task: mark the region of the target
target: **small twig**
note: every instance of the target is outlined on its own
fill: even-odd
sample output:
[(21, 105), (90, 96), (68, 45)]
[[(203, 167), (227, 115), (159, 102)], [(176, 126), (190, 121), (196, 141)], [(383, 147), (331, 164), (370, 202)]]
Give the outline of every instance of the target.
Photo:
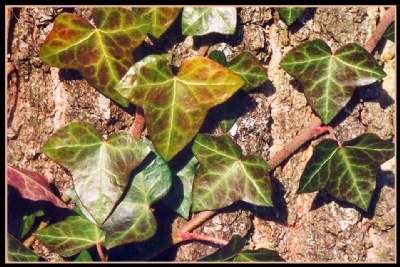
[(202, 211), (194, 216), (191, 220), (186, 223), (181, 229), (182, 232), (189, 232), (193, 230), (204, 222), (216, 213), (216, 211)]
[[(27, 238), (23, 243), (23, 244), (26, 248), (30, 248), (36, 239), (36, 238), (33, 234)], [(42, 230), (48, 226), (50, 221), (49, 220), (45, 221), (41, 221), (36, 232)]]
[(133, 136), (137, 139), (140, 139), (143, 128), (144, 130), (145, 122), (144, 111), (142, 107), (138, 106), (136, 106), (136, 110), (135, 119), (130, 131)]
[(394, 22), (395, 16), (395, 7), (391, 7), (387, 10), (386, 10), (385, 14), (381, 22), (380, 22), (370, 38), (364, 47), (370, 54), (374, 49), (379, 41), (382, 37), (389, 26)]
[(215, 238), (193, 233), (189, 233), (178, 230), (178, 234), (179, 234), (182, 241), (191, 240), (200, 240), (212, 242), (221, 245), (226, 245), (229, 243), (226, 241), (221, 239)]
[(106, 262), (107, 260), (107, 259), (104, 254), (101, 246), (100, 243), (96, 243), (96, 248), (99, 256), (102, 262)]

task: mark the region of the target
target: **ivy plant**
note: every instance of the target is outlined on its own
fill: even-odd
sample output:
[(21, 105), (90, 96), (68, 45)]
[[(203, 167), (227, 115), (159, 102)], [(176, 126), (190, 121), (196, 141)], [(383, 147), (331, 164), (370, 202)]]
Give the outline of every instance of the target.
[[(273, 191), (268, 172), (277, 167), (256, 154), (244, 156), (238, 144), (226, 133), (243, 110), (243, 97), (267, 82), (267, 73), (262, 63), (249, 52), (242, 52), (228, 61), (223, 52), (214, 50), (207, 57), (197, 56), (185, 59), (176, 74), (171, 65), (171, 54), (151, 54), (136, 60), (132, 55), (148, 36), (155, 42), (180, 18), (182, 35), (202, 36), (212, 33), (235, 34), (237, 24), (237, 9), (196, 7), (174, 8), (142, 8), (94, 8), (93, 23), (71, 13), (63, 13), (58, 16), (40, 51), (40, 59), (47, 64), (60, 68), (75, 69), (98, 91), (126, 109), (131, 103), (137, 107), (137, 120), (143, 108), (148, 135), (138, 139), (126, 131), (115, 132), (105, 138), (88, 122), (70, 122), (50, 136), (42, 148), (46, 156), (63, 167), (71, 174), (73, 185), (61, 198), (54, 193), (46, 177), (38, 173), (11, 166), (7, 166), (7, 182), (9, 186), (9, 201), (26, 204), (18, 212), (10, 211), (7, 241), (7, 256), (9, 261), (38, 261), (40, 256), (30, 249), (29, 238), (22, 242), (30, 233), (49, 249), (72, 261), (107, 260), (108, 254), (117, 249), (156, 238), (158, 228), (155, 210), (161, 207), (168, 208), (186, 219), (191, 218), (191, 213), (201, 211), (201, 219), (192, 218), (195, 224), (219, 210), (242, 200), (256, 206), (273, 207)], [(309, 104), (325, 125), (309, 130), (313, 133), (321, 133), (329, 128), (332, 121), (347, 104), (357, 88), (381, 80), (386, 74), (370, 53), (358, 44), (348, 44), (333, 52), (323, 40), (313, 40), (298, 45), (285, 54), (279, 65), (290, 75), (299, 81)], [(371, 133), (366, 133), (342, 144), (334, 139), (325, 139), (318, 144), (302, 175), (297, 194), (326, 190), (333, 196), (366, 210), (370, 207), (378, 166), (394, 156), (394, 144)], [(247, 241), (239, 236), (233, 236), (229, 242), (189, 233), (193, 228), (189, 221), (189, 226), (165, 236), (153, 248), (157, 253), (184, 240), (199, 239), (214, 242), (224, 246), (201, 261), (283, 261), (278, 252), (264, 248), (256, 250), (244, 250)], [(210, 110), (225, 133), (220, 135), (206, 134), (200, 131)], [(279, 13), (289, 26), (300, 16), (305, 8), (278, 8)], [(96, 246), (98, 257), (93, 253)], [(68, 197), (72, 204), (66, 205)]]

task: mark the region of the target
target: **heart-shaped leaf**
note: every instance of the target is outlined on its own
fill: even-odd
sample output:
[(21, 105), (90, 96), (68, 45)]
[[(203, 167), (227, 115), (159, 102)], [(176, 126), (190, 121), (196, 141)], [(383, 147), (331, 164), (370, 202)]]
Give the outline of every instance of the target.
[(84, 216), (90, 221), (94, 224), (96, 224), (96, 222), (93, 218), (89, 211), (85, 208), (77, 195), (75, 189), (73, 188), (69, 188), (66, 192), (66, 194), (70, 197), (72, 201), (74, 201), (76, 205), (79, 209), (83, 216)]
[(156, 55), (149, 55), (132, 67), (116, 89), (120, 94), (136, 105), (143, 107), (149, 134), (154, 146), (164, 159), (169, 161), (193, 139), (203, 123), (209, 109), (225, 101), (235, 93), (243, 84), (242, 79), (227, 68), (205, 57), (194, 57), (185, 61), (175, 78), (166, 58)]
[(128, 133), (123, 131), (110, 135), (107, 141), (103, 141), (101, 135), (90, 123), (72, 122), (58, 130), (53, 136), (52, 135), (43, 147), (44, 153), (59, 164), (65, 167), (71, 172), (76, 192), (83, 205), (90, 213), (98, 225), (101, 226), (112, 210), (124, 191), (129, 181), (131, 171), (139, 165), (147, 155), (150, 150), (143, 142), (135, 139)]
[(269, 166), (260, 156), (253, 156), (243, 157), (239, 146), (233, 142), (229, 136), (225, 135), (218, 137), (199, 134), (195, 139), (192, 149), (196, 157), (200, 161), (200, 166), (196, 172), (193, 187), (193, 212), (204, 210), (213, 210), (222, 208), (228, 206), (237, 201), (242, 200), (255, 205), (268, 206), (273, 206), (271, 196), (271, 185), (269, 177)]
[(39, 259), (39, 255), (28, 249), (17, 239), (11, 235), (7, 233), (7, 257), (8, 261), (13, 262), (37, 262)]
[(123, 244), (127, 243), (144, 241), (150, 238), (155, 234), (157, 227), (157, 223), (151, 210), (150, 206), (164, 197), (168, 192), (171, 186), (171, 172), (166, 162), (158, 154), (154, 149), (149, 140), (144, 141), (152, 150), (149, 157), (145, 160), (143, 169), (137, 170), (130, 187), (122, 201), (118, 205), (115, 210), (103, 225), (106, 232), (106, 245), (107, 249)]
[(301, 15), (305, 10), (307, 8), (295, 8), (289, 7), (291, 8), (277, 8), (280, 18), (285, 21), (285, 23), (289, 26), (295, 22)]
[(74, 212), (63, 221), (52, 224), (44, 229), (34, 233), (34, 236), (40, 240), (46, 247), (65, 257), (73, 256), (81, 251), (92, 247), (97, 243), (103, 243), (105, 236), (102, 230), (85, 218)]
[(394, 41), (395, 34), (394, 29), (394, 23), (392, 23), (388, 28), (385, 33), (384, 36), (386, 38), (392, 41), (393, 43)]
[(218, 262), (223, 261), (232, 261), (234, 258), (242, 249), (245, 246), (246, 242), (241, 236), (237, 235), (233, 235), (231, 239), (228, 244), (222, 247), (215, 252), (200, 260), (201, 261), (214, 261)]
[(86, 250), (84, 250), (80, 252), (73, 260), (75, 262), (92, 262), (93, 260), (91, 254)]
[(237, 13), (236, 8), (230, 7), (214, 7), (210, 8), (206, 7), (186, 7), (183, 9), (182, 20), (182, 34), (187, 35), (191, 35), (196, 36), (203, 35), (214, 32), (224, 34), (234, 34), (236, 29), (237, 19)]
[(147, 22), (147, 21), (151, 22), (151, 27), (148, 33), (158, 39), (170, 26), (175, 20), (179, 14), (182, 8), (147, 8), (141, 7), (139, 8), (132, 8), (133, 12), (140, 16), (141, 16), (142, 20)]
[(330, 194), (339, 199), (344, 200), (356, 205), (366, 211), (370, 204), (375, 185), (377, 170), (380, 165), (394, 156), (394, 147), (393, 143), (382, 140), (377, 135), (368, 133), (360, 136), (352, 140), (345, 142), (341, 148), (339, 148), (337, 142), (331, 139), (325, 139), (315, 147), (313, 155), (307, 164), (300, 181), (298, 193), (306, 193), (320, 190), (326, 188)]
[(277, 251), (261, 248), (262, 249), (252, 250), (245, 250), (238, 253), (235, 257), (233, 261), (238, 262), (258, 262), (281, 261), (285, 261), (279, 254)]
[(7, 183), (16, 189), (21, 195), (24, 198), (35, 201), (48, 201), (59, 207), (64, 208), (69, 208), (56, 196), (55, 196), (51, 189), (47, 179), (42, 175), (38, 173), (18, 168), (17, 167), (7, 166)]
[(128, 106), (129, 102), (116, 92), (114, 88), (118, 81), (122, 78), (133, 63), (132, 51), (137, 48), (144, 39), (149, 29), (149, 23), (144, 21), (138, 16), (129, 10), (124, 8), (95, 8), (93, 16), (95, 27), (81, 17), (68, 13), (60, 14), (56, 19), (52, 30), (47, 37), (41, 50), (39, 56), (42, 61), (50, 65), (60, 68), (74, 69), (79, 71), (84, 78), (94, 87), (103, 94), (124, 107)]
[(267, 80), (267, 74), (265, 69), (259, 60), (249, 52), (243, 52), (237, 56), (228, 63), (227, 62), (227, 67), (242, 78), (245, 83), (241, 89), (247, 92), (251, 91), (253, 89), (258, 87), (262, 84)]
[(184, 166), (177, 166), (172, 169), (174, 174), (172, 182), (172, 186), (167, 196), (163, 199), (163, 203), (186, 219), (190, 218), (189, 217), (190, 211), (192, 204), (192, 191), (193, 181), (195, 173), (195, 167), (198, 162), (196, 158), (192, 154), (189, 159)]
[(327, 125), (347, 103), (350, 99), (356, 87), (366, 85), (374, 82), (386, 76), (385, 73), (375, 60), (364, 48), (357, 44), (347, 44), (332, 54), (330, 47), (323, 40), (314, 40), (297, 46), (287, 53), (280, 63), (280, 66), (291, 75), (298, 79), (304, 90), (305, 95), (310, 105), (318, 114), (326, 125)]

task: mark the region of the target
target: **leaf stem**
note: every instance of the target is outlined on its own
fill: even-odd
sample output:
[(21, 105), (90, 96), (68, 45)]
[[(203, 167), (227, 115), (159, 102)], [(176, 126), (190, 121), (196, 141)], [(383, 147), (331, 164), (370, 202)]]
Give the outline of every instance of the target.
[(379, 41), (382, 37), (389, 26), (394, 22), (395, 16), (395, 7), (391, 7), (387, 10), (386, 10), (385, 14), (381, 21), (378, 25), (370, 38), (364, 47), (370, 54), (374, 49)]
[(144, 129), (145, 123), (144, 111), (142, 107), (138, 106), (136, 106), (136, 110), (135, 119), (130, 131), (131, 131), (131, 133), (136, 139), (140, 139), (142, 130)]
[(200, 240), (212, 242), (221, 245), (227, 245), (228, 243), (227, 241), (220, 239), (212, 237), (202, 235), (193, 233), (189, 233), (178, 230), (178, 234), (179, 234), (182, 241), (191, 240)]
[(102, 262), (106, 262), (107, 260), (107, 259), (104, 254), (101, 246), (100, 243), (96, 243), (96, 248), (99, 256)]
[(193, 230), (204, 222), (216, 213), (216, 211), (202, 211), (194, 216), (191, 220), (186, 223), (181, 229), (182, 232), (189, 232)]
[[(27, 238), (23, 243), (23, 244), (26, 248), (30, 248), (36, 239), (36, 238), (33, 234)], [(46, 221), (41, 221), (39, 225), (37, 230), (35, 232), (42, 230), (48, 226), (50, 221), (48, 220)]]

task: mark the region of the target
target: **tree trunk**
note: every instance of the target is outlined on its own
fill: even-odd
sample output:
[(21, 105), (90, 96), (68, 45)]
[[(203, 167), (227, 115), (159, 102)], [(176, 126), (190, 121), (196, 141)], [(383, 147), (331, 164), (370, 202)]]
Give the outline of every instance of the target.
[[(377, 187), (369, 212), (363, 212), (352, 205), (337, 201), (325, 193), (296, 194), (302, 172), (315, 147), (326, 136), (322, 136), (304, 145), (294, 154), (270, 174), (272, 180), (274, 208), (263, 208), (240, 203), (224, 209), (194, 232), (229, 240), (233, 234), (239, 234), (248, 238), (248, 248), (255, 249), (263, 247), (277, 250), (284, 259), (291, 262), (310, 262), (319, 261), (340, 262), (381, 261), (386, 262), (395, 260), (395, 212), (394, 161), (387, 163), (377, 176)], [(134, 119), (134, 107), (124, 110), (91, 87), (77, 72), (50, 67), (39, 60), (39, 50), (52, 27), (55, 17), (62, 12), (73, 12), (87, 18), (91, 16), (91, 8), (39, 8), (27, 7), (13, 10), (10, 28), (11, 43), (8, 52), (16, 70), (10, 75), (7, 93), (7, 164), (41, 173), (54, 183), (60, 195), (72, 186), (70, 173), (46, 157), (41, 148), (50, 135), (67, 123), (73, 121), (91, 122), (104, 136), (119, 130), (128, 130)], [(284, 146), (293, 137), (310, 122), (312, 112), (298, 83), (279, 67), (279, 63), (284, 54), (300, 43), (321, 38), (335, 50), (348, 43), (365, 44), (383, 15), (385, 8), (367, 7), (309, 8), (300, 19), (288, 28), (282, 21), (274, 22), (271, 8), (239, 8), (238, 28), (234, 36), (218, 36), (209, 50), (221, 49), (230, 58), (245, 50), (255, 55), (267, 68), (269, 81), (249, 95), (244, 101), (247, 110), (237, 121), (230, 133), (241, 147), (245, 155), (256, 154), (267, 160)], [(351, 101), (331, 124), (339, 140), (343, 142), (366, 132), (375, 133), (385, 140), (394, 141), (395, 47), (391, 41), (381, 40), (373, 54), (387, 74), (383, 81), (358, 89)], [(183, 59), (195, 54), (200, 38), (185, 37), (180, 34), (180, 23), (176, 22), (160, 40), (160, 46), (170, 47), (174, 56), (173, 63), (178, 66)], [(216, 250), (218, 246), (194, 241), (178, 246), (169, 252), (173, 259), (180, 261), (198, 260)], [(45, 252), (37, 240), (34, 247), (49, 260), (61, 260), (53, 253)], [(185, 222), (180, 218), (175, 220), (175, 226)]]

